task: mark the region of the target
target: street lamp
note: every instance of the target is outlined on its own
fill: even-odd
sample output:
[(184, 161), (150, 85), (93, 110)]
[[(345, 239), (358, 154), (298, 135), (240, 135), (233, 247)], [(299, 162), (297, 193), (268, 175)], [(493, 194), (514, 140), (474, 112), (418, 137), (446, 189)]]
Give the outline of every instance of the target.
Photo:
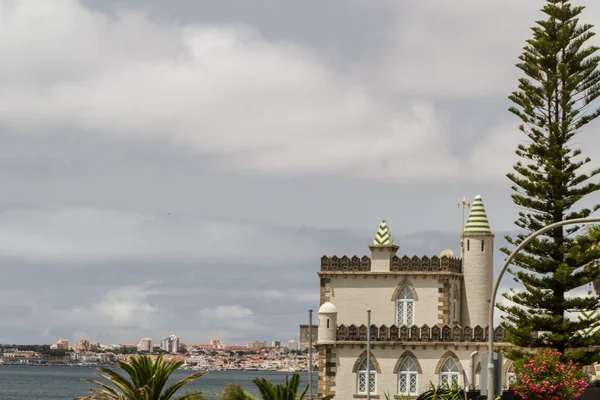
[(312, 317), (313, 309), (309, 309), (309, 349), (308, 353), (309, 359), (308, 376), (309, 382), (308, 387), (309, 385), (309, 399), (311, 400), (313, 399), (312, 380), (312, 347), (313, 343), (312, 330)]
[(600, 222), (600, 218), (578, 218), (557, 222), (549, 225), (532, 233), (513, 250), (506, 260), (493, 286), (489, 307), (489, 314), (488, 329), (489, 333), (488, 354), (487, 398), (492, 400), (494, 385), (494, 366), (493, 362), (494, 330), (493, 326), (494, 318), (494, 313), (496, 297), (501, 279), (506, 270), (516, 255), (536, 237), (546, 232), (559, 227), (567, 225), (594, 223)]
[(371, 361), (370, 358), (370, 344), (371, 340), (370, 336), (371, 314), (371, 310), (367, 308), (367, 347), (366, 364), (367, 368), (366, 375), (367, 399), (367, 400), (371, 399), (370, 376), (371, 371), (370, 370)]

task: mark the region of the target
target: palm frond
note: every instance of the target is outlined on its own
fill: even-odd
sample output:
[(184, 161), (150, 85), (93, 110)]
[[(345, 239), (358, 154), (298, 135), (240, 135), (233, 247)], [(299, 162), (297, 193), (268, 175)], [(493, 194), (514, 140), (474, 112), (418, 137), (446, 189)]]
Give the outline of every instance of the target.
[[(122, 375), (110, 368), (99, 368), (101, 373), (95, 374), (107, 382), (85, 378), (83, 380), (96, 386), (89, 389), (91, 395), (79, 399), (96, 400), (175, 400), (174, 396), (183, 386), (203, 376), (206, 372), (195, 373), (166, 388), (167, 383), (173, 372), (182, 365), (183, 361), (165, 361), (160, 354), (153, 363), (151, 356), (145, 356), (132, 357), (127, 361), (118, 361), (119, 367), (125, 371), (126, 375)], [(178, 400), (206, 400), (205, 393), (197, 391), (180, 396)]]

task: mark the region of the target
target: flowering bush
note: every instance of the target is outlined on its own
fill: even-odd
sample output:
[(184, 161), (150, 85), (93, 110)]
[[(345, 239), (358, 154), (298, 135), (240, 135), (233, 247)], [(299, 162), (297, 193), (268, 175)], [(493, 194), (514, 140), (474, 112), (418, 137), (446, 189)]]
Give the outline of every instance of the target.
[(571, 361), (564, 363), (560, 361), (561, 353), (553, 350), (543, 350), (532, 356), (529, 355), (515, 362), (515, 374), (516, 380), (511, 386), (519, 396), (527, 400), (572, 400), (578, 398), (588, 386), (588, 378), (585, 372)]

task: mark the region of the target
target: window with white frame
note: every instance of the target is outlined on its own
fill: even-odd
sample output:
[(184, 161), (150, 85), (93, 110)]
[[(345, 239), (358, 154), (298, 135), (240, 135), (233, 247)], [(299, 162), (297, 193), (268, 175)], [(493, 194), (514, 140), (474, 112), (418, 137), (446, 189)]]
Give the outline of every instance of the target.
[(509, 388), (514, 384), (516, 380), (516, 376), (514, 372), (514, 367), (513, 363), (511, 363), (507, 371), (507, 378), (506, 376), (507, 383), (507, 387)]
[(406, 357), (400, 367), (398, 371), (398, 390), (399, 394), (404, 395), (416, 395), (418, 391), (418, 369), (415, 360), (411, 357)]
[(455, 383), (459, 382), (460, 371), (458, 365), (453, 359), (449, 357), (445, 361), (440, 370), (440, 385), (446, 385), (451, 386)]
[(374, 363), (370, 359), (369, 370), (369, 377), (367, 377), (367, 361), (366, 356), (362, 361), (358, 368), (357, 373), (357, 392), (360, 394), (367, 394), (367, 380), (369, 383), (370, 393), (376, 393), (376, 389), (377, 373)]
[(411, 290), (408, 286), (404, 285), (398, 293), (396, 301), (396, 325), (399, 326), (405, 325), (412, 326), (414, 322), (414, 298), (413, 294)]

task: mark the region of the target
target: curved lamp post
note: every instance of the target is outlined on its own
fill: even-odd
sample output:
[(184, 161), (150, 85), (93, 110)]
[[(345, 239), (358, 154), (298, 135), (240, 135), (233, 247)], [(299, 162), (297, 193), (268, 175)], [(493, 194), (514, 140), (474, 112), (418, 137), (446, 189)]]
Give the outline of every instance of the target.
[(506, 270), (516, 255), (528, 244), (535, 238), (540, 235), (555, 228), (566, 225), (591, 223), (600, 222), (600, 218), (580, 218), (578, 219), (574, 219), (566, 220), (551, 224), (531, 234), (516, 247), (507, 258), (494, 284), (490, 300), (489, 311), (488, 331), (489, 331), (488, 355), (487, 398), (492, 400), (494, 393), (494, 366), (493, 362), (494, 330), (493, 326), (495, 303), (497, 293), (501, 279)]

